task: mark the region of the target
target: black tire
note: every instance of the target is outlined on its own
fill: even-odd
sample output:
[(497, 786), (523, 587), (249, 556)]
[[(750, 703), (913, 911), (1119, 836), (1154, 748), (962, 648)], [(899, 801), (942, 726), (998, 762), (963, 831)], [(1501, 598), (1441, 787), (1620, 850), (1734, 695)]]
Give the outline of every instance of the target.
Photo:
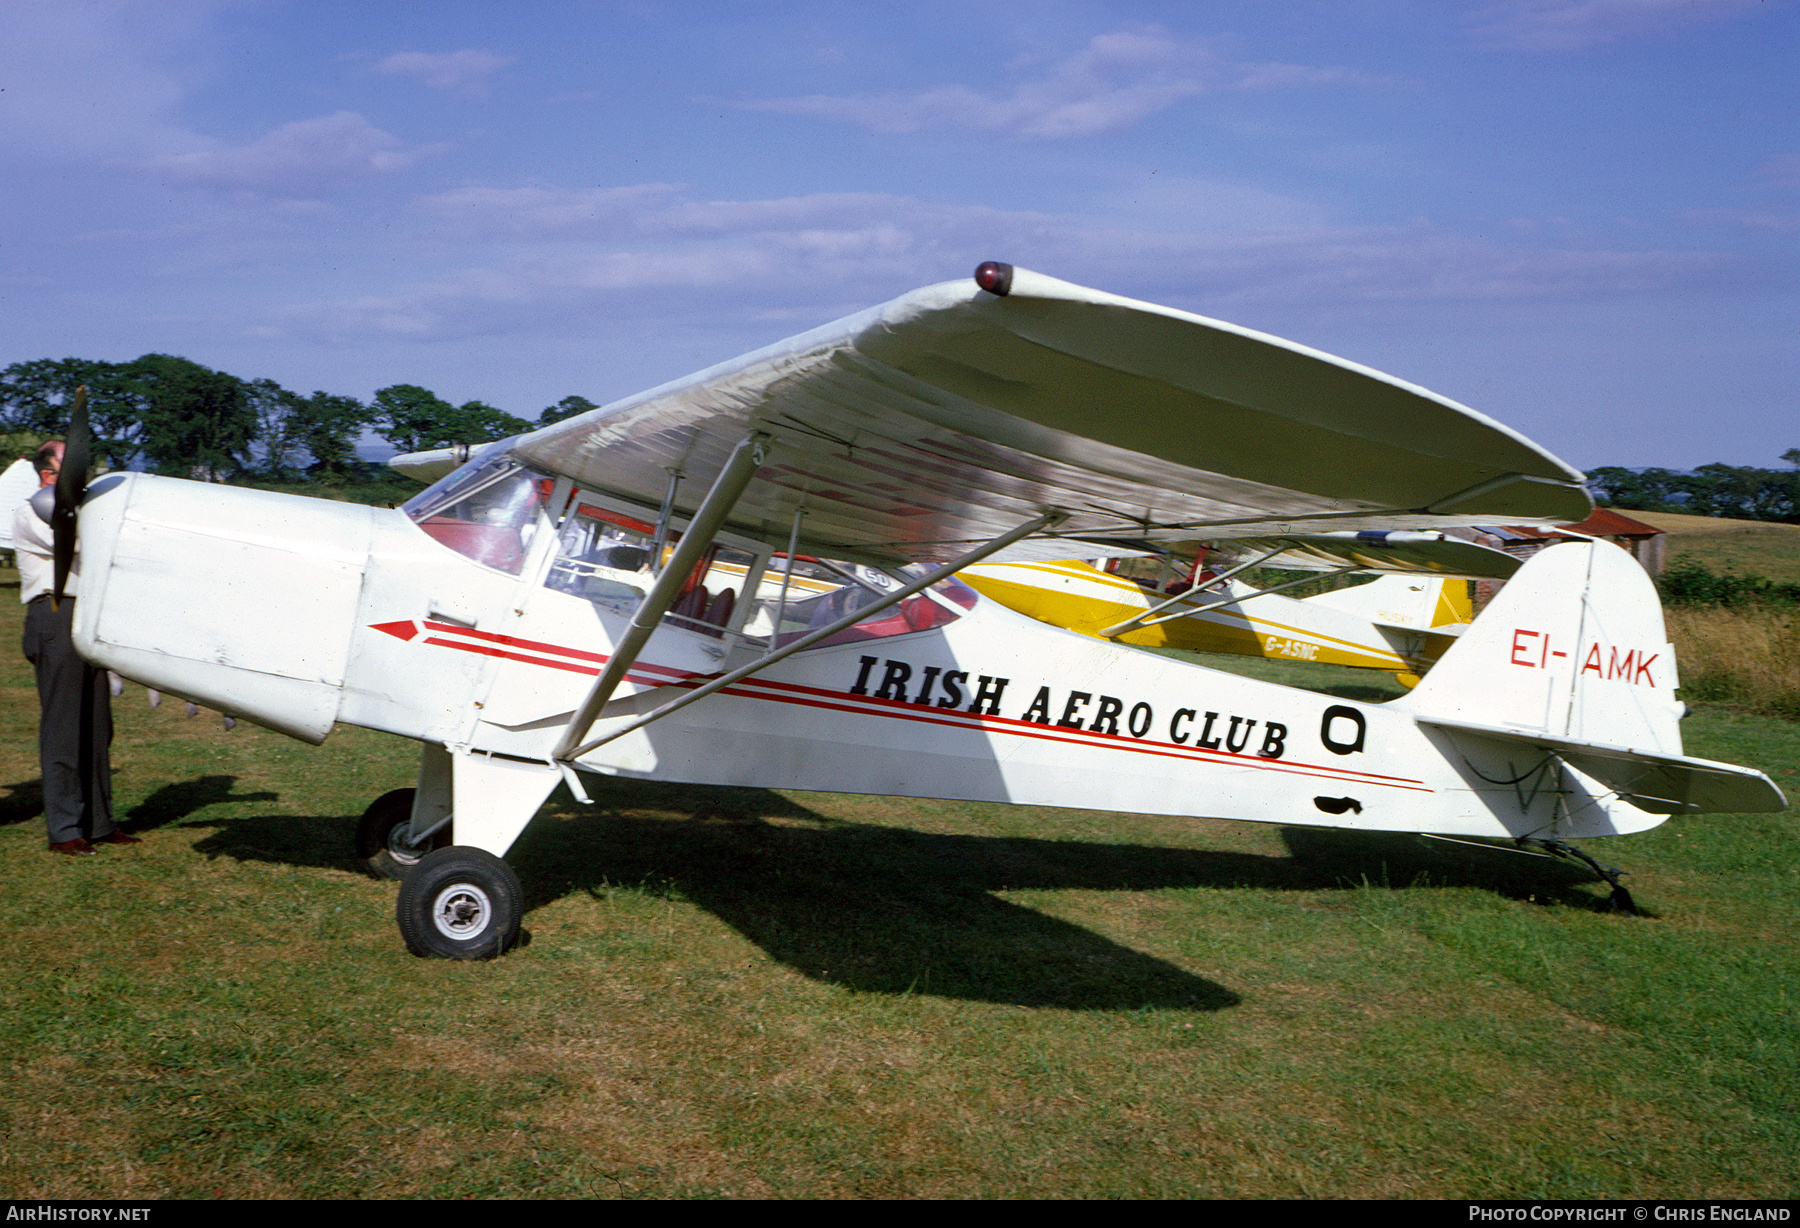
[(413, 955), (463, 960), (493, 959), (514, 945), (519, 937), (522, 914), (522, 890), (514, 871), (501, 859), (479, 848), (453, 846), (428, 853), (399, 884), (396, 919), (403, 939)]
[(401, 838), (410, 821), (416, 790), (408, 788), (389, 791), (371, 804), (358, 823), (355, 839), (357, 859), (368, 872), (377, 879), (400, 880), (430, 851), (448, 846), (451, 839), (451, 828), (447, 826), (432, 836), (426, 849), (416, 849), (404, 843)]

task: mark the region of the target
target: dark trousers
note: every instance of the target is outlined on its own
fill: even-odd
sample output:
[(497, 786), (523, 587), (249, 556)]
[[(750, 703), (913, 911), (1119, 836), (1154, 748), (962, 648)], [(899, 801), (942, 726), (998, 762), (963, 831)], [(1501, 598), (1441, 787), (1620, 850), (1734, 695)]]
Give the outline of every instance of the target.
[(76, 653), (71, 639), (75, 600), (66, 597), (57, 610), (47, 595), (29, 602), (22, 650), (35, 668), (41, 707), (39, 746), (48, 841), (55, 844), (81, 837), (100, 839), (115, 831), (111, 802), (110, 743), (113, 735), (108, 678), (104, 670), (88, 664)]

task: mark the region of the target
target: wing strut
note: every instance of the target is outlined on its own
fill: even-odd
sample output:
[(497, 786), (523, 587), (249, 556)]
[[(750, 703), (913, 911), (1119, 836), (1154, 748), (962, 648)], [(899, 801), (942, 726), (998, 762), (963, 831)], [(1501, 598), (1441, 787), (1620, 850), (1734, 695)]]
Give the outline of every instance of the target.
[[(1203, 590), (1226, 581), (1244, 571), (1257, 566), (1288, 548), (1285, 543), (1255, 558), (1214, 577), (1199, 589), (1189, 589), (1153, 606), (1130, 619), (1095, 633), (1102, 638), (1109, 638), (1127, 633), (1144, 625), (1156, 615), (1172, 606), (1190, 603), (1201, 595)], [(1169, 617), (1180, 617), (1195, 611), (1184, 609)]]
[(771, 435), (757, 430), (740, 442), (731, 454), (651, 588), (644, 597), (606, 665), (553, 751), (552, 758), (559, 760), (575, 757), (571, 750), (591, 726), (595, 718), (630, 669), (712, 541), (765, 458)]
[[(989, 541), (894, 592), (747, 665), (723, 675), (659, 707), (623, 727), (565, 751), (563, 746), (572, 744), (588, 731), (599, 711), (599, 705), (586, 704), (569, 726), (553, 757), (561, 761), (571, 761), (612, 740), (643, 727), (812, 646), (888, 608), (1032, 534), (1066, 521), (1070, 513), (1052, 507), (1035, 519)], [(612, 662), (622, 659), (616, 653)]]

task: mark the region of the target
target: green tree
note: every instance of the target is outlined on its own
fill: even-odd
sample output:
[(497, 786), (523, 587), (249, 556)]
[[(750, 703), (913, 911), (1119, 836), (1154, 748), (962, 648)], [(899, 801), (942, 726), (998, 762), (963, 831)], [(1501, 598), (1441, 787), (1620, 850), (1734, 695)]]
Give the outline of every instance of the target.
[(258, 422), (243, 381), (180, 357), (149, 353), (129, 364), (129, 376), (142, 398), (141, 449), (151, 467), (158, 473), (216, 481), (242, 476), (250, 469)]
[(89, 410), (96, 458), (113, 468), (125, 468), (140, 452), (144, 406), (143, 391), (131, 372), (131, 365), (72, 358), (58, 360), (43, 359), (16, 363), (0, 371), (0, 430), (28, 432), (44, 438), (67, 434), (69, 410), (76, 389), (84, 385), (89, 388)]
[(478, 401), (465, 402), (461, 407), (451, 405), (423, 387), (403, 384), (377, 390), (372, 405), (373, 423), (378, 434), (403, 453), (429, 450), (459, 444), (477, 444), (503, 439), (532, 429), (530, 423)]
[(296, 424), (294, 431), (301, 447), (310, 459), (306, 472), (313, 477), (343, 478), (356, 467), (355, 443), (372, 418), (370, 408), (354, 398), (315, 391), (309, 398), (297, 399), (293, 419)]
[(460, 436), (451, 442), (481, 443), (500, 440), (532, 430), (533, 424), (480, 401), (469, 401), (458, 407), (452, 420), (452, 429)]
[(256, 421), (256, 436), (261, 462), (257, 469), (263, 477), (276, 481), (293, 481), (300, 475), (304, 461), (303, 447), (296, 433), (294, 408), (299, 397), (272, 380), (264, 378), (246, 382), (245, 395)]
[(570, 395), (544, 410), (537, 421), (539, 428), (599, 408), (594, 403), (578, 395)]
[(1605, 505), (1634, 510), (1667, 511), (1682, 510), (1677, 500), (1684, 475), (1672, 470), (1657, 468), (1634, 470), (1617, 467), (1599, 467), (1589, 472), (1589, 483), (1599, 502)]
[(376, 433), (402, 453), (421, 451), (443, 445), (430, 441), (443, 434), (443, 425), (455, 408), (427, 389), (417, 385), (399, 384), (380, 389), (374, 395), (371, 405)]

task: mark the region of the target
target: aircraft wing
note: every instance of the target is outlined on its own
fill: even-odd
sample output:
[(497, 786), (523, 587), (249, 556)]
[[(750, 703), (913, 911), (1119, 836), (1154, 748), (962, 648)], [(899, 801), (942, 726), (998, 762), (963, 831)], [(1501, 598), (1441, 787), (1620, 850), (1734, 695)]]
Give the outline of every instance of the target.
[(510, 441), (518, 459), (652, 509), (661, 506), (671, 472), (679, 472), (678, 514), (697, 506), (735, 445), (756, 430), (773, 436), (769, 456), (726, 522), (737, 532), (785, 546), (797, 503), (806, 502), (800, 538), (806, 553), (879, 562), (946, 562), (1056, 506), (1072, 514), (1056, 531), (1019, 543), (995, 559), (1050, 559), (1136, 552), (1142, 545), (1345, 528), (1423, 529), (1449, 525), (1575, 522), (1591, 510), (1581, 474), (1515, 432), (1461, 405), (1364, 367), (1265, 334), (1000, 265), (984, 265), (990, 291), (967, 279), (930, 286), (826, 326)]
[(467, 444), (457, 446), (397, 455), (387, 462), (389, 466), (405, 476), (428, 485), (446, 476), (468, 460), (471, 450)]
[(39, 475), (29, 459), (17, 459), (0, 476), (0, 550), (13, 548), (12, 529), (12, 519), (15, 509), (40, 487)]
[(1230, 539), (1226, 544), (1229, 557), (1239, 561), (1278, 550), (1260, 561), (1259, 566), (1285, 570), (1326, 571), (1351, 567), (1363, 572), (1417, 574), (1459, 579), (1508, 579), (1523, 565), (1521, 560), (1500, 550), (1470, 542), (1429, 533), (1368, 531)]

